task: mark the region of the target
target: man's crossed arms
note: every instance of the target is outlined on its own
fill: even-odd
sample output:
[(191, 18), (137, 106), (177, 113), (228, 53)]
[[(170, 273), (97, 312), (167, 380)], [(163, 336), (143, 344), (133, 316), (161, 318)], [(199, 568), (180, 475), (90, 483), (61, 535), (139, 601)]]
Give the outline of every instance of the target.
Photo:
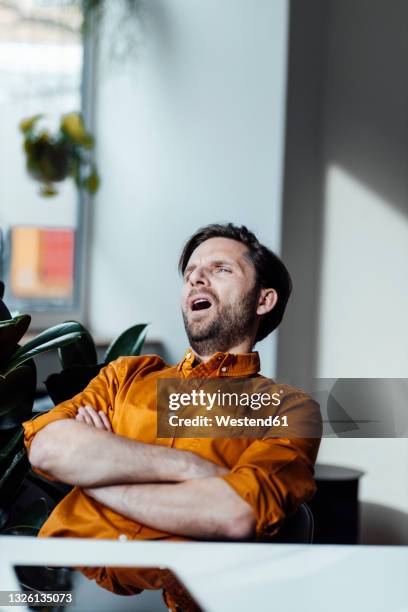
[(220, 477), (229, 471), (189, 451), (139, 442), (113, 433), (110, 422), (105, 413), (88, 406), (79, 409), (75, 418), (64, 419), (50, 423), (36, 434), (30, 448), (29, 459), (33, 467), (40, 469), (60, 481), (80, 487), (87, 495), (122, 515), (158, 530), (199, 539), (248, 539), (254, 534), (256, 523), (254, 509)]

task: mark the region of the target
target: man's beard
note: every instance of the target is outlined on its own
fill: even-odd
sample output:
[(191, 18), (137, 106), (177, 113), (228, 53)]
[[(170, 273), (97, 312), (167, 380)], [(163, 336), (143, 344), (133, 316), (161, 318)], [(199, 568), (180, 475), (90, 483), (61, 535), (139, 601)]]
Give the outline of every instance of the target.
[(195, 332), (194, 325), (190, 325), (186, 314), (183, 309), (183, 316), (184, 324), (191, 348), (199, 355), (209, 355), (218, 352), (226, 352), (233, 347), (241, 343), (246, 338), (251, 337), (256, 320), (256, 308), (259, 290), (259, 286), (255, 285), (240, 301), (228, 306), (219, 306), (217, 310), (217, 317), (206, 323), (202, 323)]

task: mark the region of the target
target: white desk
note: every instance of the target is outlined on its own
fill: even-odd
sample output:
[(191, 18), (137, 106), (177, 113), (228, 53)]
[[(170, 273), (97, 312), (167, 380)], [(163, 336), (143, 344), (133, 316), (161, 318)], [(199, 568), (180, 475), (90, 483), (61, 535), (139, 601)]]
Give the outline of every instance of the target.
[(251, 610), (258, 612), (309, 612), (408, 612), (408, 547), (251, 544), (219, 543), (125, 542), (75, 539), (39, 539), (27, 537), (0, 537), (0, 590), (12, 590), (17, 588), (12, 565), (55, 565), (72, 566), (81, 565), (151, 567), (168, 567), (178, 575), (204, 609), (209, 612), (247, 612)]

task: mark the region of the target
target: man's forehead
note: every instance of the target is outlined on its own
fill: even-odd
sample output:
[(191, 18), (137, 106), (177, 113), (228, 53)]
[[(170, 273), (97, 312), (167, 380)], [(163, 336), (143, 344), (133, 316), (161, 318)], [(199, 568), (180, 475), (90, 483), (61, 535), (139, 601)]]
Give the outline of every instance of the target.
[(226, 259), (233, 261), (245, 262), (249, 263), (249, 260), (246, 256), (248, 252), (247, 246), (238, 241), (228, 238), (217, 237), (213, 238), (210, 238), (199, 245), (193, 252), (190, 257), (188, 264), (189, 265), (202, 261), (216, 260), (219, 261)]

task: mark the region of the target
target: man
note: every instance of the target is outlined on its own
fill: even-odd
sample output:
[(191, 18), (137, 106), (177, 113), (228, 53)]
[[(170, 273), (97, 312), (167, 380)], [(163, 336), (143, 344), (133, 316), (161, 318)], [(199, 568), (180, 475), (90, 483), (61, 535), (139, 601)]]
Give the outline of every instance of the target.
[[(32, 421), (24, 423), (26, 443), (31, 464), (40, 473), (75, 486), (55, 509), (39, 533), (41, 537), (52, 536), (135, 539), (219, 539), (242, 540), (257, 539), (276, 533), (287, 515), (314, 494), (313, 468), (319, 445), (319, 437), (277, 438), (157, 438), (156, 386), (159, 379), (218, 378), (222, 382), (222, 377), (259, 377), (259, 357), (252, 347), (280, 324), (291, 290), (290, 276), (280, 259), (264, 246), (245, 228), (228, 224), (206, 226), (192, 236), (184, 247), (179, 264), (183, 276), (182, 313), (190, 347), (177, 366), (169, 366), (158, 356), (123, 357), (106, 366), (82, 393)], [(147, 570), (133, 571), (108, 568), (81, 568), (86, 575), (110, 590), (124, 594), (132, 594), (146, 588), (166, 588), (168, 605), (173, 605), (172, 585), (168, 574)], [(271, 381), (271, 389), (280, 395), (281, 404), (287, 411), (320, 424), (318, 405), (302, 391)]]

